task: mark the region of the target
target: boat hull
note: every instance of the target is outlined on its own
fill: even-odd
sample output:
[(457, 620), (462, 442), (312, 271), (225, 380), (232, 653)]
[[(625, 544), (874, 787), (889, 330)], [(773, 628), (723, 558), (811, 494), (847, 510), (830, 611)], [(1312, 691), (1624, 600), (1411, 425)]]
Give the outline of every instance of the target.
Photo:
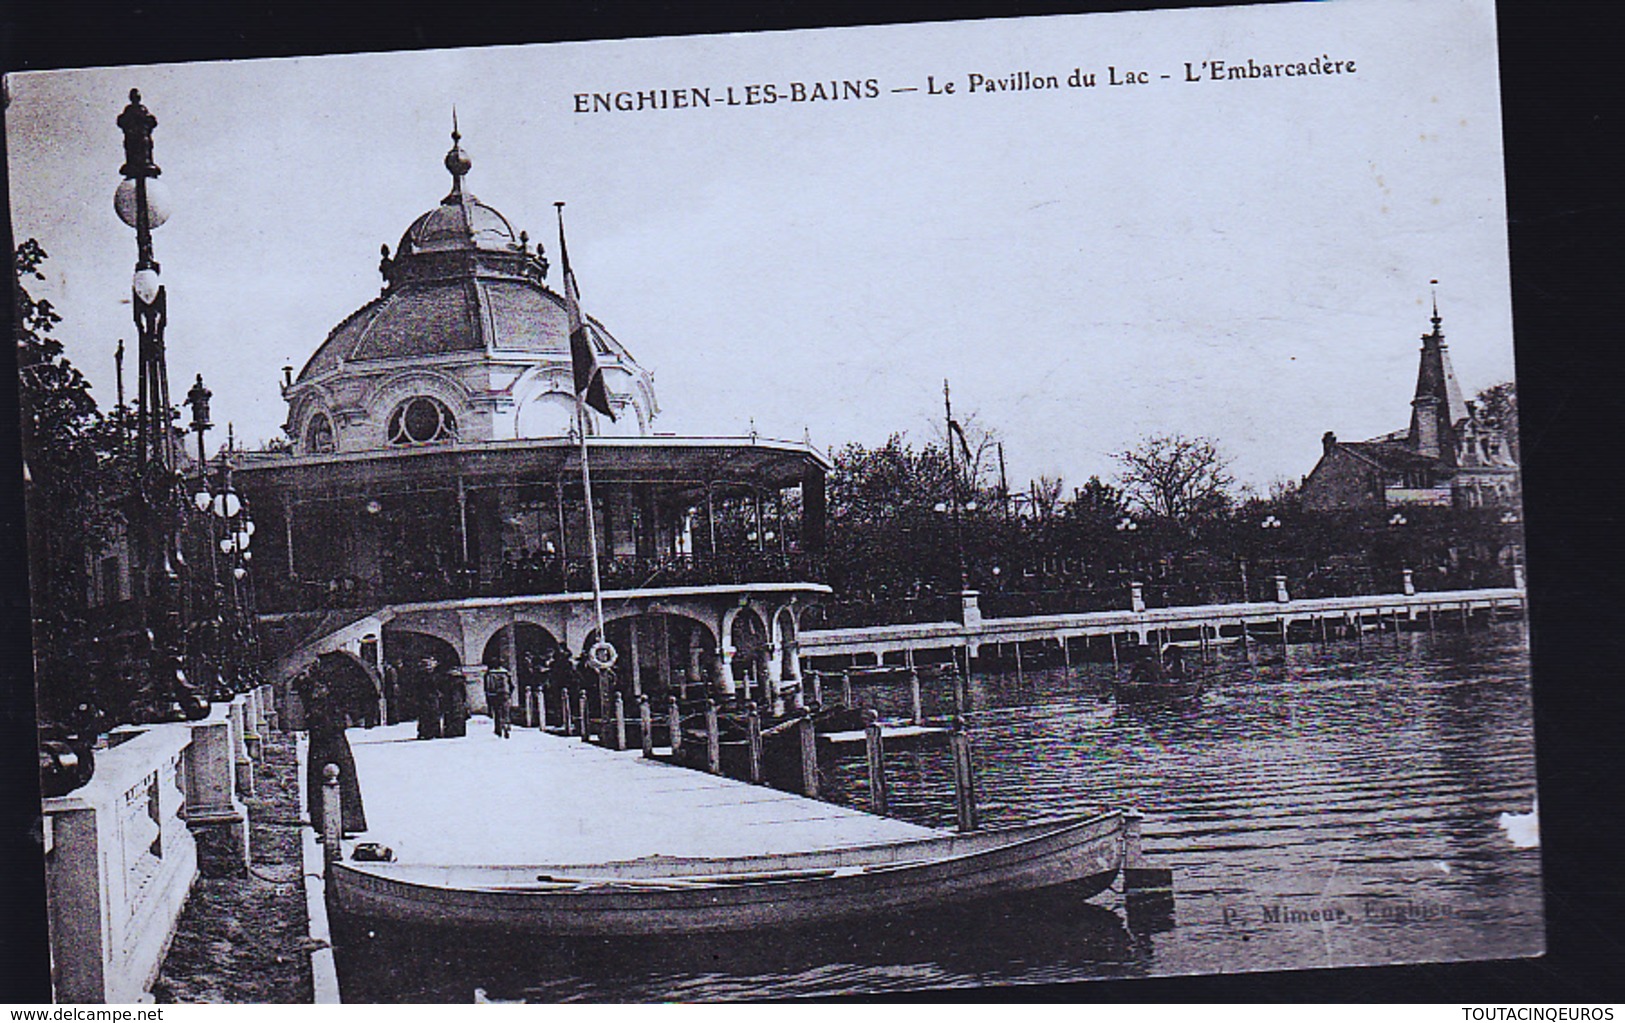
[(642, 936), (803, 926), (1057, 888), (1074, 897), (1090, 897), (1109, 887), (1129, 858), (1137, 855), (1124, 810), (1003, 830), (831, 851), (717, 859), (657, 857), (599, 865), (441, 866), (339, 862), (332, 865), (329, 883), (339, 909), (350, 916), (412, 925), (457, 926), (572, 937)]

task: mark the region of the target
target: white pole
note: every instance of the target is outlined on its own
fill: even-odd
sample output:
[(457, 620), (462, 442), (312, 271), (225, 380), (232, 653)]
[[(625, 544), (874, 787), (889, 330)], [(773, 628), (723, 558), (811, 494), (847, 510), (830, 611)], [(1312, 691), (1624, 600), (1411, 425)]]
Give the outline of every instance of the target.
[(593, 595), (599, 642), (607, 642), (602, 601), (599, 561), (596, 537), (596, 527), (588, 459), (587, 426), (584, 402), (581, 393), (577, 391), (576, 398), (577, 426), (580, 437), (582, 478), (584, 490), (585, 512), (588, 534)]

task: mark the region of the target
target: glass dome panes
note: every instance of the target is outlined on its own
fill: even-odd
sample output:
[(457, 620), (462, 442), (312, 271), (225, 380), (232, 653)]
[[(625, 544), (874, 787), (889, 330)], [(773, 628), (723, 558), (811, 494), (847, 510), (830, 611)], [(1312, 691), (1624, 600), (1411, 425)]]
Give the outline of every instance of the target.
[(438, 400), (425, 396), (417, 396), (405, 401), (392, 412), (387, 422), (387, 438), (391, 445), (423, 444), (454, 440), (456, 435), (456, 421), (450, 410)]

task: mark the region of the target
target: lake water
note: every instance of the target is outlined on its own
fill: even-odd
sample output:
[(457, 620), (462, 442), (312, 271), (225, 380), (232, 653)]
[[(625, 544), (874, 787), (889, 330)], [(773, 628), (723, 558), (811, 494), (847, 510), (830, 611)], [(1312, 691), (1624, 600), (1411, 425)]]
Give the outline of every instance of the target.
[[(341, 935), (338, 963), (346, 1001), (593, 1000), (696, 1000), (890, 992), (1009, 983), (1058, 983), (1100, 978), (1516, 957), (1537, 954), (1544, 948), (1539, 848), (1516, 848), (1499, 817), (1531, 811), (1535, 779), (1526, 635), (1521, 623), (1490, 628), (1392, 634), (1351, 642), (1254, 648), (1253, 665), (1236, 649), (1220, 655), (1220, 682), (1194, 709), (1117, 709), (1107, 696), (1110, 662), (975, 675), (971, 684), (971, 726), (983, 826), (996, 826), (1119, 804), (1143, 810), (1147, 857), (1175, 871), (1174, 899), (1140, 902), (1109, 891), (1085, 903), (1042, 898), (868, 923), (839, 931), (709, 936), (695, 939), (565, 943), (493, 941), (434, 931)], [(946, 750), (888, 753), (892, 814), (919, 824), (953, 826), (952, 775)], [(867, 799), (862, 748), (857, 755), (825, 764), (832, 799), (862, 807)], [(860, 690), (890, 715), (907, 713), (906, 689)], [(946, 705), (945, 691), (925, 693), (927, 714)]]

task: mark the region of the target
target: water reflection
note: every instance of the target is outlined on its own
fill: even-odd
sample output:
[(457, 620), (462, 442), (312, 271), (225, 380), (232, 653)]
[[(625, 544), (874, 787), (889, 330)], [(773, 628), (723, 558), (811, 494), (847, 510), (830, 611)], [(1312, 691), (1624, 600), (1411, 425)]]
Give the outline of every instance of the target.
[[(1176, 904), (1103, 895), (1088, 904), (1047, 898), (875, 922), (843, 930), (642, 941), (517, 945), (422, 933), (363, 936), (341, 942), (340, 965), (347, 1000), (468, 1000), (478, 986), (490, 997), (536, 1000), (645, 1000), (799, 996), (1161, 974), (1533, 955), (1543, 945), (1538, 849), (1514, 849), (1496, 821), (1500, 812), (1528, 812), (1535, 792), (1526, 638), (1520, 625), (1489, 629), (1390, 634), (1346, 642), (1222, 651), (1217, 684), (1194, 710), (1121, 710), (1109, 700), (1110, 661), (980, 674), (969, 685), (982, 819), (989, 827), (1120, 804), (1144, 809), (1146, 852), (1175, 871)], [(952, 768), (944, 750), (889, 752), (887, 762), (893, 814), (919, 824), (953, 826)], [(866, 766), (859, 755), (824, 762), (829, 798), (859, 807), (866, 805)], [(908, 713), (907, 687), (859, 689), (888, 716)], [(946, 714), (951, 698), (945, 682), (924, 692), (926, 714)]]
[(1152, 951), (1147, 935), (1172, 926), (1172, 898), (1145, 901), (1125, 915), (1079, 900), (1021, 898), (919, 914), (900, 915), (840, 928), (786, 929), (767, 935), (700, 935), (678, 939), (518, 941), (503, 935), (378, 928), (341, 935), (339, 963), (346, 1001), (472, 1001), (478, 988), (480, 999), (522, 1001), (621, 1001), (792, 997), (1020, 982), (1047, 982), (1079, 976), (1137, 976), (1146, 974)]

